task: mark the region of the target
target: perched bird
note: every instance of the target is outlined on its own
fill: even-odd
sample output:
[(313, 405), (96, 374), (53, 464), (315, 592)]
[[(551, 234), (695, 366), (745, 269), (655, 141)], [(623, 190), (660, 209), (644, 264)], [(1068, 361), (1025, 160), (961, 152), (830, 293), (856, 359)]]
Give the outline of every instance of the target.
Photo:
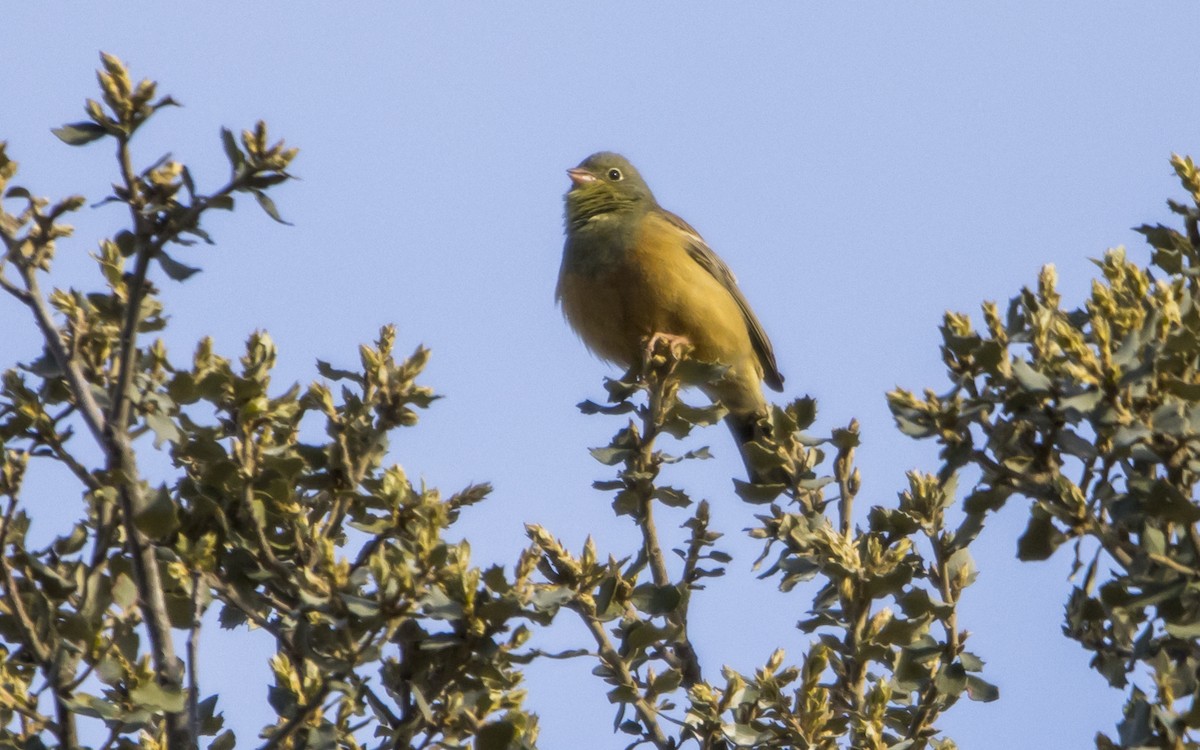
[[(717, 385), (699, 384), (712, 399), (720, 401), (729, 411), (725, 420), (740, 447), (756, 436), (756, 424), (768, 412), (761, 382), (779, 392), (784, 384), (769, 340), (727, 266), (688, 223), (659, 205), (643, 178), (627, 159), (612, 152), (595, 153), (567, 172), (573, 185), (565, 196), (565, 244), (556, 294), (567, 320), (589, 348), (600, 357), (627, 368), (639, 362), (648, 338), (657, 335), (685, 337), (692, 346), (695, 358), (729, 367)], [(758, 478), (746, 460), (752, 481)]]

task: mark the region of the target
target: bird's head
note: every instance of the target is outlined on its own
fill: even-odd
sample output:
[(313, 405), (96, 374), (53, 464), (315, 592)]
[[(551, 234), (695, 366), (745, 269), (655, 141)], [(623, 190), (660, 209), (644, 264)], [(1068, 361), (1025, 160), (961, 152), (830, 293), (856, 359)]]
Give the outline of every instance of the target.
[(610, 152), (599, 152), (588, 157), (576, 167), (566, 170), (573, 184), (565, 197), (567, 226), (572, 227), (579, 226), (594, 217), (607, 213), (655, 206), (655, 200), (649, 188), (634, 166), (623, 156)]

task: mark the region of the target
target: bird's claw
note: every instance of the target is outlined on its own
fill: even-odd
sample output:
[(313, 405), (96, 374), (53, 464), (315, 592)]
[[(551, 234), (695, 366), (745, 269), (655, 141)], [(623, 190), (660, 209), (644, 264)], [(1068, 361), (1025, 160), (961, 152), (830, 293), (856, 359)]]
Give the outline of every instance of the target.
[(682, 360), (692, 347), (689, 339), (685, 336), (671, 334), (660, 332), (655, 332), (645, 340), (644, 356), (647, 363), (657, 355), (676, 361)]

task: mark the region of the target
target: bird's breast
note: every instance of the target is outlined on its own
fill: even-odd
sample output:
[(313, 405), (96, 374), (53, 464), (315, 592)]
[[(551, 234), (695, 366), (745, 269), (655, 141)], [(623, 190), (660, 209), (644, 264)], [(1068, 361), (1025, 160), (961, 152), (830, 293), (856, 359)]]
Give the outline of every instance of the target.
[(572, 233), (565, 245), (558, 292), (566, 318), (590, 349), (603, 358), (628, 368), (639, 359), (644, 338), (658, 332), (688, 337), (701, 359), (739, 366), (751, 350), (747, 330), (739, 309), (726, 288), (688, 254), (683, 237), (666, 222), (649, 215), (636, 222), (590, 222)]

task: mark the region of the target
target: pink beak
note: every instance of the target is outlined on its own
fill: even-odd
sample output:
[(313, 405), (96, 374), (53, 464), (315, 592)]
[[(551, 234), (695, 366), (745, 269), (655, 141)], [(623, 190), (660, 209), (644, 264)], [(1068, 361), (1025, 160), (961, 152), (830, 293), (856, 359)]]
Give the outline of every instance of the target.
[(566, 171), (574, 186), (580, 186), (586, 183), (594, 181), (598, 178), (583, 168), (575, 167)]

